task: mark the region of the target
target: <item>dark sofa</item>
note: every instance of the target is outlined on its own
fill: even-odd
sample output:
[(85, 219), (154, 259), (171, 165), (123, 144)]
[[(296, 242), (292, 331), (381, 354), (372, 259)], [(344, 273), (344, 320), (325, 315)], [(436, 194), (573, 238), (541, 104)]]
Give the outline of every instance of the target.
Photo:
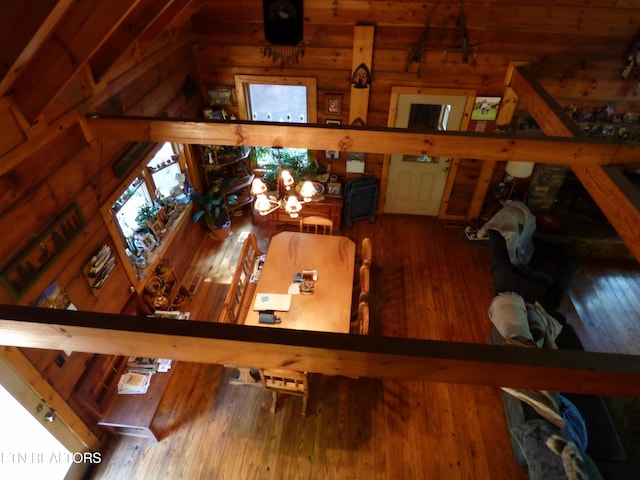
[(549, 241), (533, 236), (533, 241), (535, 252), (528, 264), (515, 265), (511, 263), (505, 240), (499, 232), (492, 229), (488, 231), (489, 243), (492, 254), (492, 275), (493, 285), (495, 293), (508, 292), (514, 292), (520, 294), (527, 303), (539, 302), (548, 311), (554, 311), (558, 309), (565, 294), (579, 268), (578, 260), (572, 253), (570, 243)]
[[(606, 401), (602, 396), (568, 393), (560, 393), (576, 406), (585, 422), (588, 438), (588, 444), (585, 452), (595, 465), (603, 479), (628, 480), (640, 478), (640, 465), (634, 454), (625, 443), (618, 426), (614, 420)], [(533, 478), (565, 478), (563, 477), (553, 477), (550, 472), (558, 468), (559, 458), (543, 444), (547, 434), (540, 440), (536, 454), (532, 455), (532, 432), (546, 429), (552, 432), (556, 428), (544, 419), (530, 406), (504, 391), (503, 396), (504, 409), (515, 459), (519, 463), (526, 466)], [(561, 314), (553, 313), (553, 316), (564, 326), (555, 341), (558, 348), (583, 350), (583, 346), (573, 328), (567, 324)], [(494, 326), (491, 332), (491, 344), (502, 344), (504, 339)], [(548, 463), (557, 462), (549, 468)]]

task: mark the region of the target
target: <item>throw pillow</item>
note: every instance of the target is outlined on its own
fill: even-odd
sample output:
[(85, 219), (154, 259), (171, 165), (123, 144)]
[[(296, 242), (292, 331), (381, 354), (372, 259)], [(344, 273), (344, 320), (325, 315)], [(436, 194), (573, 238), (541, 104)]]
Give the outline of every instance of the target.
[(488, 311), (489, 318), (503, 338), (507, 339), (517, 337), (533, 341), (527, 316), (527, 311), (524, 300), (518, 293), (506, 292), (497, 295), (493, 300)]

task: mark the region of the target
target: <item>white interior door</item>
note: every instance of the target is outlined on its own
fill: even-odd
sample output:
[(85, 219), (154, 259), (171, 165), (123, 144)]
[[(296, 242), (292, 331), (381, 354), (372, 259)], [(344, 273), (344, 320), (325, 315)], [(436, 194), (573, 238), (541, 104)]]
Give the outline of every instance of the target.
[[(444, 157), (417, 156), (393, 154), (390, 159), (384, 207), (384, 213), (412, 214), (433, 216), (438, 214), (446, 184), (452, 158)], [(401, 93), (397, 95), (396, 115), (394, 128), (410, 128), (414, 130), (459, 130), (463, 119), (468, 97), (463, 95), (419, 94)]]
[(57, 415), (10, 366), (0, 355), (0, 422), (2, 429), (0, 436), (0, 479), (25, 478), (43, 478), (55, 480), (71, 480), (80, 479), (91, 462), (99, 462), (94, 455), (88, 460), (89, 450)]

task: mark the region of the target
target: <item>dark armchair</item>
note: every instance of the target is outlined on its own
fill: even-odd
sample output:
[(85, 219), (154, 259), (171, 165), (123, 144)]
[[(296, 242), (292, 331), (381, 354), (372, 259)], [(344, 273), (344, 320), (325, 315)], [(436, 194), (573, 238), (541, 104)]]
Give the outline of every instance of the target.
[(496, 294), (502, 292), (515, 292), (521, 295), (527, 303), (539, 302), (548, 312), (557, 310), (579, 267), (577, 259), (572, 253), (568, 243), (543, 240), (535, 236), (533, 238), (535, 253), (527, 265), (513, 265), (510, 260), (505, 239), (497, 230), (489, 230), (488, 234), (492, 257), (492, 270), (493, 286)]

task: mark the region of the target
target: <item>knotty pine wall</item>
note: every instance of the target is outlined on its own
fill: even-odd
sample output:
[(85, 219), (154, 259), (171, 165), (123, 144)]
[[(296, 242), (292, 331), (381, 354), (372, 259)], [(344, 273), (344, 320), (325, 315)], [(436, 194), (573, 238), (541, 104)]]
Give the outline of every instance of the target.
[[(184, 29), (171, 39), (164, 36), (142, 61), (127, 52), (97, 85), (90, 77), (90, 72), (72, 81), (63, 95), (49, 106), (39, 124), (29, 127), (9, 97), (0, 100), (0, 129), (4, 132), (0, 144), (4, 157), (15, 160), (16, 152), (24, 151), (13, 168), (0, 177), (0, 223), (2, 230), (0, 257), (3, 263), (12, 257), (48, 226), (73, 202), (77, 202), (87, 223), (80, 234), (66, 249), (17, 303), (25, 305), (32, 305), (47, 286), (56, 281), (65, 289), (73, 303), (81, 310), (119, 313), (131, 299), (130, 283), (119, 260), (114, 271), (97, 296), (92, 293), (81, 269), (94, 251), (105, 243), (114, 247), (98, 209), (123, 181), (114, 174), (113, 164), (130, 148), (132, 144), (87, 138), (74, 112), (113, 115), (164, 115), (194, 118), (202, 107), (198, 92), (188, 101), (181, 90), (188, 75), (197, 83), (197, 69), (190, 41), (190, 29), (187, 24)], [(92, 355), (75, 352), (68, 356), (62, 352), (36, 349), (20, 349), (39, 373), (95, 432), (99, 433), (95, 423), (73, 396), (74, 387), (83, 374)], [(176, 240), (184, 246), (173, 260), (178, 268), (187, 268), (190, 259), (186, 258), (203, 234), (201, 229), (192, 227), (189, 220)], [(0, 287), (0, 303), (16, 304), (4, 287)], [(45, 137), (35, 150), (27, 139)], [(59, 354), (66, 360), (60, 368), (54, 361)]]
[[(469, 46), (467, 63), (462, 58), (460, 29), (457, 24), (460, 13), (460, 1), (414, 2), (304, 0), (304, 57), (297, 63), (281, 67), (263, 56), (262, 1), (244, 1), (241, 14), (235, 3), (222, 0), (206, 0), (205, 5), (192, 19), (195, 52), (205, 99), (208, 86), (234, 86), (234, 74), (318, 77), (318, 122), (323, 123), (326, 118), (340, 118), (343, 124), (348, 124), (354, 24), (376, 25), (367, 124), (373, 126), (386, 126), (392, 85), (475, 89), (481, 96), (502, 96), (509, 62), (530, 62), (535, 77), (562, 106), (577, 104), (584, 108), (600, 107), (612, 101), (620, 111), (635, 111), (638, 107), (638, 97), (630, 93), (631, 83), (623, 81), (620, 74), (628, 51), (637, 32), (640, 8), (631, 1), (599, 0), (588, 2), (533, 0), (526, 2), (509, 2), (502, 0), (483, 2), (463, 2), (467, 42)], [(478, 178), (481, 163), (472, 159), (460, 159), (446, 214), (463, 217), (468, 210)], [(339, 117), (324, 114), (327, 93), (338, 93), (343, 95), (343, 111)], [(365, 173), (380, 178), (383, 172), (383, 155), (367, 154)], [(425, 39), (421, 63), (408, 61), (410, 50), (416, 46), (423, 34)], [(340, 162), (332, 161), (332, 171), (345, 179), (346, 155), (342, 152)], [(327, 165), (323, 152), (316, 152), (319, 163)], [(475, 130), (477, 122), (472, 121), (468, 129)], [(492, 131), (492, 122), (487, 122), (486, 131)], [(496, 169), (503, 170), (505, 164), (497, 164)], [(431, 26), (424, 31), (426, 21)]]

